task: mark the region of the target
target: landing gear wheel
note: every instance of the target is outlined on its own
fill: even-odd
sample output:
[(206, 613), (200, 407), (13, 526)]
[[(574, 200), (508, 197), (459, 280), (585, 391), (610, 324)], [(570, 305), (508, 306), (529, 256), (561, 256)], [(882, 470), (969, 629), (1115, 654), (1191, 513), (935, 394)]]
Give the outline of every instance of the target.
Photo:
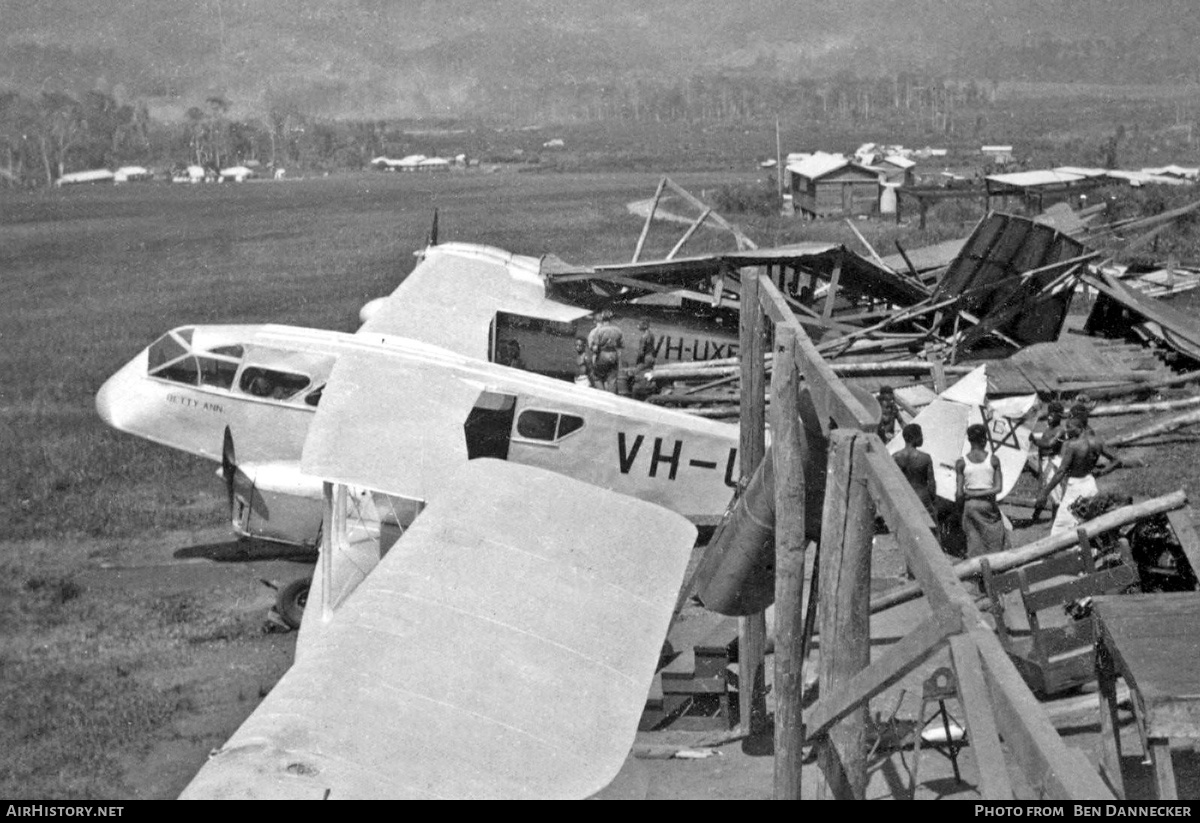
[(311, 583), (311, 578), (303, 578), (292, 582), (279, 591), (276, 602), (276, 610), (285, 624), (294, 630), (299, 628), (304, 612)]

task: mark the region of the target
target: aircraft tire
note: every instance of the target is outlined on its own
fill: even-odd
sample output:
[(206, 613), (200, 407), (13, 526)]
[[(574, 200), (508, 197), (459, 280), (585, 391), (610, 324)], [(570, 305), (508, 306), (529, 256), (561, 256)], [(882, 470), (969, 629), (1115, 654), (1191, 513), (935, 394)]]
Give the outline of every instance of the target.
[(279, 591), (276, 602), (276, 610), (285, 624), (294, 630), (299, 628), (302, 620), (311, 583), (311, 578), (301, 578), (290, 583)]

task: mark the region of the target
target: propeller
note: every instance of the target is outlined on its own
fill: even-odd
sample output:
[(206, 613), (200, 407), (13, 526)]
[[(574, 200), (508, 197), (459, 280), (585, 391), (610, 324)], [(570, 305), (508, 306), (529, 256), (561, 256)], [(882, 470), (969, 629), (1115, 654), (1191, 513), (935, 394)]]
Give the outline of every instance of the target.
[(224, 434), (222, 453), (222, 475), (225, 483), (230, 510), (233, 511), (235, 477), (237, 469), (236, 458), (233, 439), (230, 428), (226, 426)]
[(434, 246), (438, 245), (438, 209), (435, 207), (433, 214), (428, 241), (428, 246)]

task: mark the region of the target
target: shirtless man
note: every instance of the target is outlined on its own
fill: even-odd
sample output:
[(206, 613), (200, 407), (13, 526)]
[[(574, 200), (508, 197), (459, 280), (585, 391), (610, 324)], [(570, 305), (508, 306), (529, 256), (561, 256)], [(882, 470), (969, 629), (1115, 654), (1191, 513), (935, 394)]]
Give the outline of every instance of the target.
[[(1079, 523), (1070, 511), (1071, 504), (1077, 499), (1098, 494), (1095, 477), (1111, 471), (1120, 465), (1120, 459), (1108, 452), (1101, 440), (1090, 434), (1086, 419), (1079, 416), (1072, 416), (1066, 421), (1065, 428), (1067, 439), (1061, 450), (1061, 463), (1050, 480), (1038, 494), (1035, 504), (1035, 512), (1045, 507), (1050, 494), (1061, 483), (1065, 485), (1050, 534), (1055, 535), (1075, 529)], [(1101, 456), (1111, 461), (1103, 469), (1095, 470)]]
[[(1038, 450), (1038, 476), (1041, 483), (1048, 482), (1061, 464), (1060, 453), (1066, 438), (1063, 426), (1064, 408), (1060, 401), (1050, 401), (1046, 414), (1047, 428), (1043, 431), (1032, 435), (1031, 440)], [(1057, 506), (1061, 499), (1062, 489), (1055, 487), (1048, 496), (1049, 502)], [(1039, 507), (1034, 509), (1030, 520), (1036, 521), (1043, 510)]]

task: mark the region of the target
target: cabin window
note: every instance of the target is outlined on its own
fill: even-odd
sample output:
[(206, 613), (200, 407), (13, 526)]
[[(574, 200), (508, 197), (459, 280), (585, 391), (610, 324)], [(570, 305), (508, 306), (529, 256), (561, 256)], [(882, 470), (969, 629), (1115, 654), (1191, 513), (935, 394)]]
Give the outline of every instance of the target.
[(517, 428), (518, 435), (532, 440), (555, 441), (583, 427), (584, 420), (577, 416), (538, 410), (525, 410), (518, 419)]
[(167, 333), (150, 346), (148, 354), (148, 369), (150, 374), (155, 374), (163, 367), (190, 354), (189, 348), (171, 333)]
[(582, 428), (584, 424), (583, 419), (577, 416), (564, 414), (559, 416), (559, 421), (557, 435), (558, 440), (573, 432)]
[(259, 367), (249, 367), (244, 370), (239, 383), (240, 390), (255, 397), (283, 400), (287, 399), (308, 388), (311, 381), (306, 375), (281, 371)]
[(199, 380), (199, 370), (196, 358), (189, 356), (178, 359), (151, 372), (151, 376), (189, 385), (197, 385)]
[(517, 431), (520, 436), (534, 440), (553, 441), (555, 437), (558, 415), (551, 412), (529, 410), (521, 413), (517, 426)]
[(238, 361), (233, 361), (201, 356), (197, 358), (199, 367), (201, 385), (214, 386), (225, 389), (231, 389), (239, 365)]
[(318, 406), (323, 392), (324, 384), (323, 384), (312, 391), (304, 398), (304, 402), (308, 405), (314, 407)]

